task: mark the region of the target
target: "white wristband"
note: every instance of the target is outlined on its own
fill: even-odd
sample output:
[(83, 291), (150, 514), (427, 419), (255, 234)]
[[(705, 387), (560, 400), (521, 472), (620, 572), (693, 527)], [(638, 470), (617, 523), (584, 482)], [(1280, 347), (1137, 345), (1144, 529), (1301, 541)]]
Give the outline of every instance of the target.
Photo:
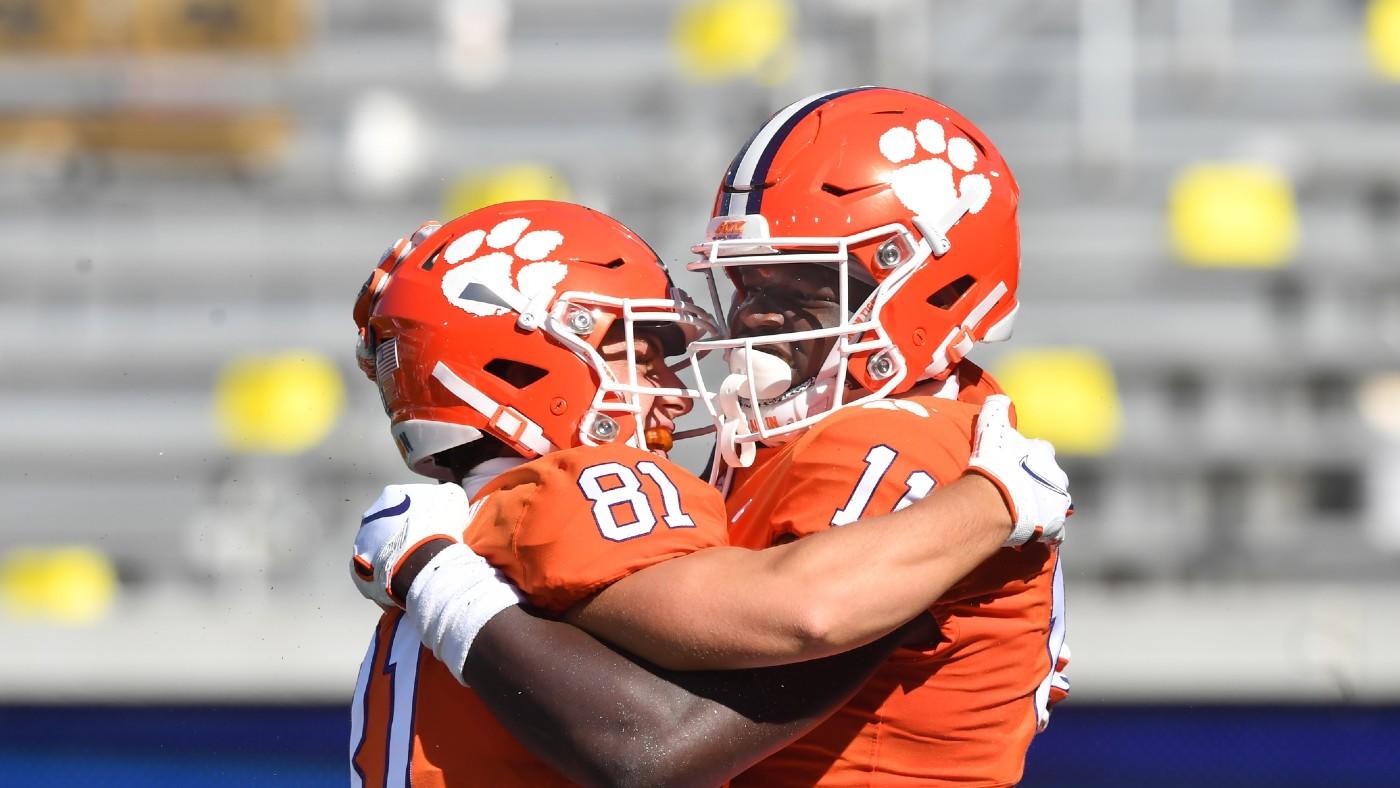
[(418, 575), (409, 590), (406, 602), (406, 614), (416, 626), (424, 645), (447, 666), (454, 677), (465, 686), (462, 670), (466, 657), (477, 634), (497, 613), (520, 602), (521, 598), (515, 586), (486, 561), (464, 544), (454, 544), (439, 552)]

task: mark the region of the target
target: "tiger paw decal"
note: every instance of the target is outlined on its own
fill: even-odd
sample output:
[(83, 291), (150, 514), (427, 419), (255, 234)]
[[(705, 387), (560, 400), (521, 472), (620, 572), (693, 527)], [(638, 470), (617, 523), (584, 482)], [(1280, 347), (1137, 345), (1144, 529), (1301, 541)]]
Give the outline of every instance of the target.
[(944, 127), (935, 120), (925, 119), (917, 122), (912, 130), (903, 126), (892, 127), (879, 138), (879, 148), (887, 160), (894, 164), (904, 164), (894, 170), (891, 180), (892, 189), (902, 204), (916, 215), (929, 221), (953, 223), (961, 215), (948, 217), (961, 199), (967, 203), (966, 212), (976, 214), (985, 205), (991, 194), (991, 183), (986, 174), (974, 172), (978, 158), (977, 148), (968, 139), (961, 137), (946, 138)]
[[(473, 230), (456, 239), (443, 251), (442, 260), (452, 267), (442, 278), (443, 293), (452, 304), (473, 315), (492, 316), (520, 310), (526, 305), (541, 300), (547, 302), (553, 299), (556, 287), (568, 271), (561, 262), (545, 260), (563, 241), (562, 233), (545, 229), (526, 232), (530, 219), (518, 217), (500, 222), (489, 231)], [(530, 261), (517, 271), (512, 271), (518, 261)], [(484, 247), (487, 253), (476, 256)]]

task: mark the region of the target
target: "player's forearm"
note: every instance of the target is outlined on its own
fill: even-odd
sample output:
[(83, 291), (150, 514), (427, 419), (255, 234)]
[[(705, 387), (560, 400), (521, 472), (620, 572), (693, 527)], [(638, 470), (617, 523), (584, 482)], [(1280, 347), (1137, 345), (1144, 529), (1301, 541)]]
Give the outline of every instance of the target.
[[(463, 677), (499, 720), (522, 744), (571, 779), (586, 785), (616, 785), (630, 768), (626, 743), (665, 744), (657, 741), (677, 718), (683, 717), (692, 697), (663, 692), (663, 682), (643, 673), (637, 665), (570, 625), (534, 616), (519, 608), (504, 611), (485, 626), (477, 637), (463, 667)], [(656, 694), (641, 703), (638, 686), (654, 689)]]
[(848, 700), (897, 645), (897, 634), (832, 659), (779, 668), (739, 672), (671, 673), (645, 667), (613, 651), (576, 628), (512, 608), (496, 616), (478, 635), (464, 667), (465, 678), (498, 718), (525, 746), (577, 782), (593, 785), (716, 785), (806, 732)]
[(968, 476), (951, 483), (934, 494), (899, 511), (869, 518), (765, 551), (776, 560), (770, 574), (812, 590), (811, 599), (799, 600), (811, 657), (838, 652), (872, 640), (928, 608), (962, 578), (994, 554), (1003, 545), (1011, 527), (1010, 516), (996, 487), (982, 477)]
[(569, 620), (607, 641), (669, 668), (682, 670), (771, 666), (827, 656), (870, 642), (927, 608), (954, 584), (998, 549), (1010, 528), (1009, 515), (995, 486), (978, 477), (959, 480), (906, 509), (762, 551), (712, 548), (639, 571), (569, 613)]

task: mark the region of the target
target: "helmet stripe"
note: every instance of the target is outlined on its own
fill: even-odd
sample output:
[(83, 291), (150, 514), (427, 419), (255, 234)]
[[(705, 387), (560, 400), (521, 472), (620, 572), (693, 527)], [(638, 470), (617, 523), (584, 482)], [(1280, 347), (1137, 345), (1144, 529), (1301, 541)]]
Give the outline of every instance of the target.
[(721, 214), (735, 216), (759, 213), (763, 196), (761, 189), (734, 193), (732, 189), (750, 189), (763, 183), (776, 153), (793, 129), (813, 111), (832, 100), (851, 93), (875, 88), (870, 85), (815, 94), (789, 105), (772, 116), (750, 139), (732, 162), (725, 178), (725, 190), (721, 206)]
[(735, 184), (735, 177), (744, 156), (760, 133), (767, 129), (770, 124), (766, 123), (753, 132), (732, 160), (725, 175), (721, 192), (721, 204), (719, 214), (724, 215), (729, 215), (731, 199), (734, 195), (730, 189)]

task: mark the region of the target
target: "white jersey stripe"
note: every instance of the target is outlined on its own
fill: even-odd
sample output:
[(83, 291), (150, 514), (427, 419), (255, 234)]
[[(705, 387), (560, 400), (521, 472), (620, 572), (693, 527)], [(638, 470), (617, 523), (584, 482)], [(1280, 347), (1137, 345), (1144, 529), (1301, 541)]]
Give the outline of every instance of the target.
[(1047, 655), (1049, 659), (1049, 669), (1036, 691), (1035, 700), (1038, 729), (1043, 730), (1048, 723), (1050, 714), (1049, 699), (1052, 686), (1067, 691), (1069, 687), (1069, 679), (1060, 672), (1059, 665), (1062, 658), (1067, 660), (1070, 655), (1069, 647), (1066, 641), (1066, 631), (1062, 559), (1057, 550), (1052, 583), (1052, 589), (1050, 627), (1047, 643)]
[(412, 755), (417, 672), (421, 643), (418, 631), (405, 615), (397, 623), (385, 671), (392, 671), (393, 712), (390, 719), (385, 788), (407, 788), (410, 782), (409, 773)]
[(354, 788), (364, 788), (364, 778), (353, 761), (365, 737), (365, 718), (368, 699), (367, 694), (370, 673), (378, 645), (378, 625), (371, 640), (359, 670), (351, 707), (351, 730), (349, 739), (350, 773), (350, 785)]

